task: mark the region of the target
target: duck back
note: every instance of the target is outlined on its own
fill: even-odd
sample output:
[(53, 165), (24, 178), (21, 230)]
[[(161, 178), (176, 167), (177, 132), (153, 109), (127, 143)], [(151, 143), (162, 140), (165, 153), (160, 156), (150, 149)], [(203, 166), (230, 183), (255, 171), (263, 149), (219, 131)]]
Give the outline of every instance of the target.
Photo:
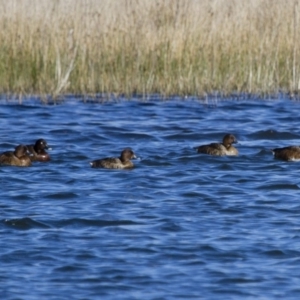
[(198, 147), (197, 150), (198, 153), (202, 153), (212, 155), (218, 156), (222, 156), (226, 155), (226, 150), (225, 146), (219, 143), (212, 143), (208, 145), (203, 145)]
[(90, 163), (91, 167), (96, 168), (117, 169), (127, 169), (135, 167), (131, 161), (131, 159), (137, 158), (136, 157), (133, 151), (129, 148), (125, 148), (121, 153), (120, 157), (119, 158), (111, 157), (95, 160), (91, 162)]
[(128, 161), (124, 163), (118, 158), (114, 158), (110, 157), (112, 158), (107, 158), (96, 160), (95, 160), (90, 163), (93, 168), (98, 168), (117, 169), (133, 168), (133, 163), (130, 161)]
[(273, 149), (272, 151), (274, 155), (274, 158), (287, 161), (300, 160), (300, 147), (298, 146), (287, 146), (289, 147), (277, 148)]
[(28, 155), (27, 154), (27, 147), (23, 145), (19, 145), (19, 147), (18, 145), (13, 153), (13, 151), (9, 151), (5, 152), (0, 155), (0, 164), (14, 166), (20, 166), (24, 167), (29, 166), (31, 165), (31, 161)]

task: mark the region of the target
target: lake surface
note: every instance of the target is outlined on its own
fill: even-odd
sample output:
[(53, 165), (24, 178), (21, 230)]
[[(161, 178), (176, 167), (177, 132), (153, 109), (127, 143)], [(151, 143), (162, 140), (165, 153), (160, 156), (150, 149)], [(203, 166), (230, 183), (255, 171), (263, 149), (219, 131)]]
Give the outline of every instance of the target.
[[(1, 244), (0, 253), (1, 270), (0, 277), (0, 299), (240, 299), (300, 299), (300, 162), (286, 162), (275, 160), (270, 150), (275, 147), (300, 144), (300, 103), (286, 99), (272, 100), (251, 99), (246, 101), (222, 100), (198, 101), (194, 99), (165, 101), (157, 100), (144, 101), (124, 100), (101, 103), (84, 102), (69, 96), (61, 105), (43, 105), (34, 99), (25, 101), (21, 105), (4, 101), (0, 102), (1, 152), (11, 150), (19, 143), (31, 144), (38, 138), (45, 138), (53, 149), (50, 153), (52, 161), (48, 163), (37, 163), (28, 168), (1, 166), (0, 221)], [(221, 141), (224, 134), (230, 132), (237, 136), (240, 155), (236, 157), (215, 157), (196, 153), (194, 147), (202, 144)], [(138, 157), (133, 170), (107, 170), (90, 168), (89, 162), (94, 159), (119, 155), (124, 147), (131, 147)]]

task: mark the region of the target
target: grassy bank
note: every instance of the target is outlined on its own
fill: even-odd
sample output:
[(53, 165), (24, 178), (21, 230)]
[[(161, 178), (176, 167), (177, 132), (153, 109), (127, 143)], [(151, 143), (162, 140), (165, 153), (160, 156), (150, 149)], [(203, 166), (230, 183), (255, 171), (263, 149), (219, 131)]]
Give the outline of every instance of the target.
[(162, 94), (199, 95), (216, 90), (224, 92), (276, 93), (279, 89), (286, 91), (298, 91), (300, 87), (300, 2), (295, 0), (251, 0), (247, 1), (227, 0), (97, 0), (0, 0), (0, 93), (27, 94), (93, 93), (104, 92), (124, 93), (129, 95), (134, 92), (145, 94), (157, 92)]

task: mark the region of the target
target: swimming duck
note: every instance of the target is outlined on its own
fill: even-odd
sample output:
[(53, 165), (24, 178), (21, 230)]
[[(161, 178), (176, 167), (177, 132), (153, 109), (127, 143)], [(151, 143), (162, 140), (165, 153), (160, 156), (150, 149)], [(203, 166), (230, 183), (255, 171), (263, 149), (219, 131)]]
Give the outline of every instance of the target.
[(136, 157), (134, 153), (130, 148), (125, 148), (121, 153), (120, 157), (118, 158), (111, 157), (95, 160), (91, 162), (90, 163), (91, 167), (96, 168), (119, 169), (122, 169), (133, 168), (134, 166), (132, 162), (129, 160), (136, 158)]
[(237, 142), (237, 141), (234, 135), (230, 134), (226, 134), (223, 139), (223, 143), (213, 143), (196, 147), (198, 153), (202, 153), (211, 155), (220, 156), (228, 155), (229, 156), (234, 156), (238, 155), (238, 151), (234, 146), (233, 148), (232, 144)]
[(31, 165), (31, 161), (27, 153), (28, 153), (28, 150), (26, 146), (24, 145), (18, 145), (15, 149), (15, 151), (9, 151), (5, 152), (0, 155), (0, 164), (14, 166), (23, 166), (21, 167), (29, 166)]
[(281, 148), (276, 148), (272, 150), (273, 154), (274, 154), (274, 158), (282, 160), (289, 161), (300, 160), (300, 147), (298, 146), (289, 146)]
[(31, 161), (42, 161), (40, 162), (46, 161), (50, 161), (50, 157), (48, 153), (44, 150), (46, 149), (50, 149), (47, 144), (46, 140), (42, 139), (38, 139), (35, 143), (34, 145), (27, 145), (28, 150), (30, 154), (30, 157)]

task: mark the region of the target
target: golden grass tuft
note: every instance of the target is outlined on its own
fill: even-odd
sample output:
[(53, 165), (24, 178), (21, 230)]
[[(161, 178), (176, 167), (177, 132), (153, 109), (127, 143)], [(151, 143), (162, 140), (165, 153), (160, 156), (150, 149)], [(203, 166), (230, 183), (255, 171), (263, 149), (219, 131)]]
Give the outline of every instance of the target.
[(62, 93), (92, 94), (105, 92), (124, 93), (129, 96), (133, 93), (149, 94), (158, 93), (165, 95), (201, 95), (214, 91), (219, 91), (225, 94), (233, 92), (262, 93), (275, 93), (279, 90), (290, 92), (298, 92), (300, 88), (300, 8), (298, 0), (251, 0), (247, 1), (231, 0), (82, 0), (9, 0), (0, 0), (0, 92), (19, 94), (45, 94), (58, 95)]

